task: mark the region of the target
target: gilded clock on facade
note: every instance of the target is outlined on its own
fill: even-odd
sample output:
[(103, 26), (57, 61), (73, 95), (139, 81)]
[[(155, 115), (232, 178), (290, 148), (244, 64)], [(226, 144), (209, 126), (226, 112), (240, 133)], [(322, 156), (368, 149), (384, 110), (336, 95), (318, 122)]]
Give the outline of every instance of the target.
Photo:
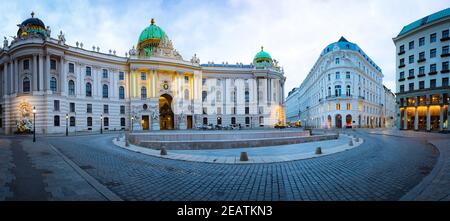
[(169, 89), (169, 86), (167, 81), (164, 81), (163, 86), (164, 89), (167, 90)]

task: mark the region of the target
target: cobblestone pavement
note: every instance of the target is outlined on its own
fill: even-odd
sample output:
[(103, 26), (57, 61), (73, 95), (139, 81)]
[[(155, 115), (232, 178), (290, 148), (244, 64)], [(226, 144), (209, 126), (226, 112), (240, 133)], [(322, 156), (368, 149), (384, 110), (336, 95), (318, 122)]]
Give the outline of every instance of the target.
[(272, 200), (398, 200), (421, 181), (432, 169), (436, 162), (438, 152), (422, 138), (392, 137), (368, 134), (364, 131), (355, 131), (357, 135), (364, 138), (365, 142), (359, 147), (343, 152), (317, 158), (279, 163), (238, 165), (202, 163), (163, 159), (132, 152), (113, 145), (112, 140), (115, 135), (64, 137), (51, 137), (47, 140), (97, 180), (125, 200)]
[(99, 193), (81, 176), (44, 142), (40, 141), (33, 143), (30, 138), (18, 136), (19, 137), (0, 137), (0, 200), (51, 200), (105, 200), (105, 198)]

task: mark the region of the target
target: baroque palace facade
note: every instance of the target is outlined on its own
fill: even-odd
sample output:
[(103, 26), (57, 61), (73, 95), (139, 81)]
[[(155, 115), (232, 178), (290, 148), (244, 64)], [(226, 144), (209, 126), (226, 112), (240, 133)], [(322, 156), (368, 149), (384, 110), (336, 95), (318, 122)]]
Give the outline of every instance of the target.
[(403, 27), (401, 31), (393, 40), (396, 47), (396, 56), (397, 72), (396, 70), (397, 87), (398, 119), (397, 124), (400, 129), (409, 130), (443, 131), (449, 129), (449, 123), (450, 113), (449, 109), (450, 99), (450, 86), (449, 82), (450, 70), (449, 64), (450, 60), (450, 7), (441, 11), (432, 14), (416, 21)]
[(300, 121), (303, 126), (317, 128), (333, 128), (378, 127), (390, 126), (394, 124), (395, 110), (395, 96), (390, 90), (383, 86), (382, 81), (383, 75), (381, 69), (354, 43), (348, 41), (342, 36), (338, 41), (329, 45), (323, 50), (315, 64), (306, 78), (298, 88), (294, 88), (288, 95), (286, 102), (286, 117), (287, 121), (292, 122)]
[[(1, 132), (7, 134), (29, 129), (33, 123), (36, 127), (36, 133), (58, 133), (80, 131), (119, 130), (129, 129), (136, 130), (186, 129), (209, 125), (255, 127), (273, 127), (278, 123), (284, 123), (284, 85), (285, 79), (283, 70), (271, 56), (261, 48), (250, 65), (238, 64), (215, 64), (211, 62), (202, 65), (196, 54), (187, 62), (174, 48), (166, 33), (152, 21), (141, 33), (136, 47), (132, 48), (124, 57), (118, 56), (114, 50), (103, 54), (97, 46), (90, 49), (83, 48), (83, 44), (77, 42), (75, 46), (66, 45), (64, 33), (60, 32), (56, 38), (52, 38), (51, 29), (33, 15), (20, 24), (17, 34), (10, 44), (6, 37), (0, 50), (1, 108)], [(34, 109), (37, 123), (32, 122)]]

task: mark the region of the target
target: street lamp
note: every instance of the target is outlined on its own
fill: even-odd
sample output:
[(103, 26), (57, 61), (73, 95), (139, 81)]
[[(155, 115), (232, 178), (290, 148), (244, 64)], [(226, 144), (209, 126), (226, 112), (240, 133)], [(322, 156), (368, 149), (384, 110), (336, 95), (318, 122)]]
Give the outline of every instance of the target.
[(133, 131), (133, 126), (134, 116), (132, 116), (131, 119), (131, 131)]
[(68, 119), (69, 117), (67, 113), (65, 117), (66, 121), (66, 136), (68, 136)]
[(32, 111), (33, 113), (33, 142), (36, 142), (36, 136), (35, 138), (36, 131), (34, 130), (36, 130), (35, 126), (36, 122), (35, 118), (36, 114), (36, 109), (34, 106)]
[(100, 132), (102, 135), (103, 131), (103, 117), (102, 113), (100, 117), (101, 121), (101, 125)]

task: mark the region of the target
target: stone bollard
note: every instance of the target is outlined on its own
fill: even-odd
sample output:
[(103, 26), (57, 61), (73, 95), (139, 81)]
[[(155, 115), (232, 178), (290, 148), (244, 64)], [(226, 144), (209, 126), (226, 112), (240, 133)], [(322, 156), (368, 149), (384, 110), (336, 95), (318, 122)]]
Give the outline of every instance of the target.
[(349, 142), (349, 146), (353, 146), (354, 144), (353, 145), (353, 141), (352, 138)]
[(241, 152), (240, 155), (240, 161), (248, 161), (248, 157), (247, 152)]
[(322, 154), (322, 152), (321, 147), (317, 147), (315, 151), (315, 154)]
[(160, 151), (160, 155), (167, 155), (167, 151), (165, 147), (161, 147)]
[(125, 146), (128, 147), (129, 145), (129, 132), (126, 132), (125, 135), (124, 140), (125, 138)]

